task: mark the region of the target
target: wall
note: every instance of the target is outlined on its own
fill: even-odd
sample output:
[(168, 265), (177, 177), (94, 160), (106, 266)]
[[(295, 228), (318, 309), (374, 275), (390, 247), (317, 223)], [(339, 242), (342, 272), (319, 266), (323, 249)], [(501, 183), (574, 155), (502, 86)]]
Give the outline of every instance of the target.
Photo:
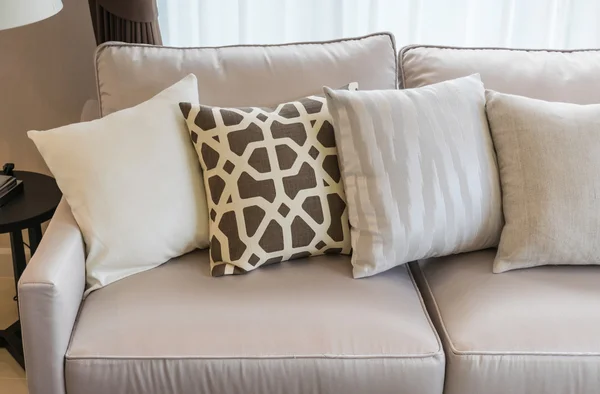
[[(55, 16), (31, 25), (0, 31), (0, 165), (6, 162), (14, 162), (18, 169), (49, 173), (47, 168), (32, 142), (26, 137), (26, 132), (31, 129), (47, 129), (78, 121), (81, 110), (86, 100), (95, 97), (93, 57), (95, 45), (87, 0), (63, 0), (63, 10)], [(7, 235), (1, 235), (0, 240), (0, 277), (4, 273), (6, 260), (10, 261)]]

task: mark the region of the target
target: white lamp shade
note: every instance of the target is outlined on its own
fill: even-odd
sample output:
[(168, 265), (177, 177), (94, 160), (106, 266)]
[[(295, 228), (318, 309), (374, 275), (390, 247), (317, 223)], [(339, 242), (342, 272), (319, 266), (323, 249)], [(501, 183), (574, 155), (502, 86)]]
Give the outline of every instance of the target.
[(62, 4), (61, 0), (0, 0), (0, 30), (7, 29), (32, 23), (45, 19), (54, 15), (62, 9)]

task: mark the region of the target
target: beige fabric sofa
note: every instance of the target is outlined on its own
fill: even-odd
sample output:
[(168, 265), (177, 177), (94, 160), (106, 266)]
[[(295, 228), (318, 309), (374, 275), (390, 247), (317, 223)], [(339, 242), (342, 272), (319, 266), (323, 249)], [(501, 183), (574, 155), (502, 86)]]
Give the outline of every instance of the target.
[[(498, 274), (491, 273), (495, 249), (423, 261), (410, 264), (430, 314), (443, 341), (446, 358), (445, 394), (485, 393), (489, 394), (600, 393), (600, 337), (597, 333), (600, 326), (600, 266), (541, 267)], [(523, 51), (500, 49), (476, 49), (415, 46), (402, 49), (399, 55), (401, 85), (408, 89), (479, 72), (486, 88), (546, 100), (583, 104), (600, 103), (600, 62), (600, 51)]]
[[(444, 359), (441, 342), (430, 320), (408, 267), (400, 267), (365, 282), (352, 279), (349, 257), (324, 257), (267, 267), (249, 275), (218, 279), (210, 277), (207, 251), (198, 251), (166, 263), (157, 269), (127, 278), (91, 294), (82, 303), (84, 246), (68, 206), (63, 202), (55, 215), (43, 241), (20, 281), (20, 297), (29, 387), (32, 394), (67, 394), (266, 393), (412, 393), (439, 394), (443, 391)], [(187, 49), (111, 44), (100, 47), (96, 57), (99, 98), (103, 115), (142, 102), (191, 72), (197, 74), (202, 102), (225, 106), (268, 105), (322, 91), (322, 85), (343, 86), (356, 80), (363, 89), (393, 89), (397, 87), (397, 52), (391, 35), (382, 34), (328, 43), (273, 46)]]
[[(210, 277), (207, 251), (197, 251), (173, 260), (153, 270), (130, 277), (99, 290), (82, 300), (85, 283), (84, 269), (85, 247), (68, 205), (63, 201), (18, 285), (29, 388), (32, 394), (167, 393), (398, 393), (402, 394), (551, 393), (597, 393), (600, 389), (600, 337), (595, 333), (600, 324), (600, 267), (548, 267), (493, 275), (490, 268), (495, 251), (489, 250), (413, 263), (367, 279), (352, 280), (349, 257), (327, 256), (262, 268), (248, 275), (216, 279)], [(111, 43), (98, 48), (96, 60), (100, 108), (103, 115), (137, 104), (193, 71), (198, 76), (201, 101), (215, 106), (268, 105), (318, 92), (323, 85), (340, 86), (356, 80), (361, 89), (394, 89), (399, 84), (410, 88), (478, 72), (491, 89), (549, 99), (577, 102), (600, 102), (600, 91), (589, 88), (600, 83), (600, 52), (566, 53), (409, 47), (397, 54), (391, 35), (378, 34), (361, 38), (322, 43), (214, 48), (165, 48)]]

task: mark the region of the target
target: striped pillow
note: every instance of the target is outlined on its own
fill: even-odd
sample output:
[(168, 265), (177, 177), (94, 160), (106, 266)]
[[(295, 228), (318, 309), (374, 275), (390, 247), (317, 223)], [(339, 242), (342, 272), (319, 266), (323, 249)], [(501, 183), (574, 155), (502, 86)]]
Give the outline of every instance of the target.
[(416, 89), (347, 92), (325, 88), (329, 108), (333, 119), (339, 159), (348, 202), (353, 252), (352, 260), (354, 277), (370, 276), (404, 263), (424, 258), (453, 254), (497, 246), (503, 223), (498, 170), (485, 112), (485, 91), (479, 75), (466, 77)]

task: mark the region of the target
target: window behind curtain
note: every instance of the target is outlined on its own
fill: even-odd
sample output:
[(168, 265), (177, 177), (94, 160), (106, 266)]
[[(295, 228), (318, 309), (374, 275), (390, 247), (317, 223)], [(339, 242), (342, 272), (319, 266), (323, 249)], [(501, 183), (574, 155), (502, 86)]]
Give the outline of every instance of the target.
[(165, 45), (184, 46), (208, 46), (242, 44), (262, 44), (330, 39), (362, 35), (378, 31), (390, 31), (395, 35), (399, 47), (410, 44), (429, 44), (467, 46), (491, 46), (525, 48), (600, 48), (600, 1), (594, 0), (217, 0), (158, 0), (160, 24)]

